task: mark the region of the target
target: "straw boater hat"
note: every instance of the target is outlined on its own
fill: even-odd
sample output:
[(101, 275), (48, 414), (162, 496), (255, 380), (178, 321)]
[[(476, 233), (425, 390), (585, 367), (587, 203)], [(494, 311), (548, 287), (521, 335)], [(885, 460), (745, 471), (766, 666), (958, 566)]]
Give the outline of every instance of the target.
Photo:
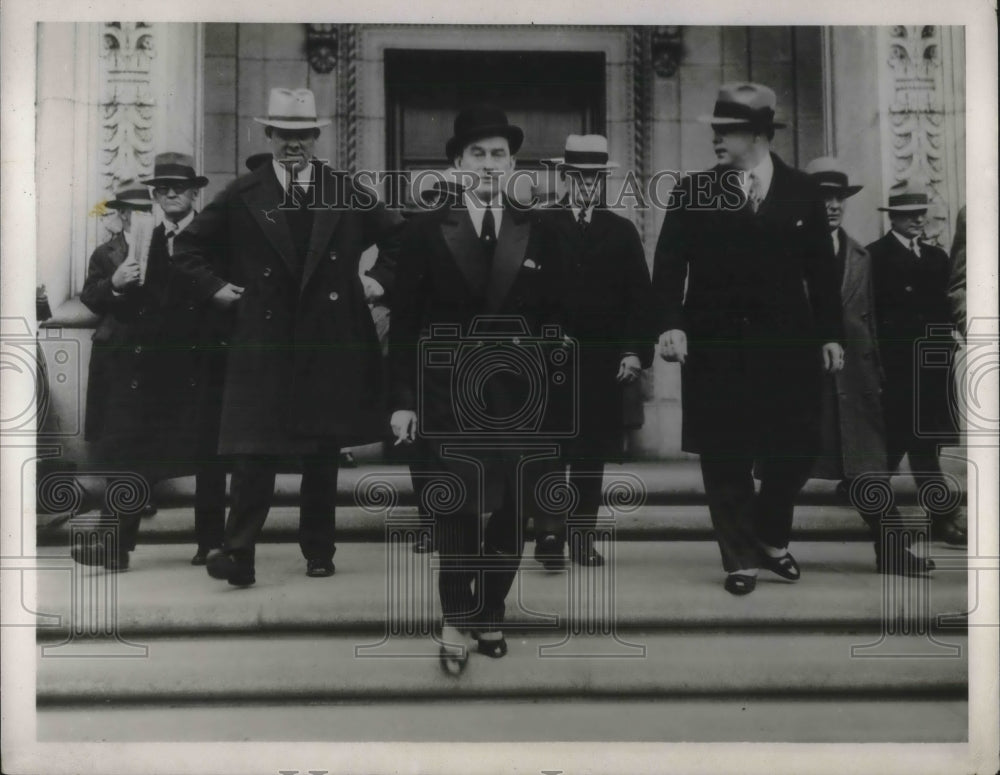
[(698, 117), (698, 122), (716, 125), (745, 125), (759, 129), (783, 128), (787, 124), (775, 120), (775, 111), (777, 102), (775, 92), (767, 86), (748, 82), (738, 82), (723, 85), (719, 91), (712, 115), (703, 115)]
[(172, 152), (165, 152), (155, 156), (153, 176), (141, 181), (144, 185), (151, 186), (165, 185), (175, 183), (185, 183), (191, 186), (200, 188), (206, 186), (209, 181), (207, 177), (196, 175), (194, 168), (194, 161), (191, 155)]
[(459, 155), (468, 144), (476, 140), (495, 136), (504, 137), (509, 141), (511, 155), (515, 154), (522, 145), (524, 136), (520, 128), (509, 123), (506, 114), (498, 108), (484, 104), (463, 109), (455, 118), (453, 128), (453, 136), (446, 142), (445, 153), (449, 161)]
[(609, 161), (608, 146), (607, 138), (598, 134), (580, 135), (572, 134), (567, 137), (563, 157), (549, 160), (562, 168), (582, 170), (606, 170), (617, 168), (619, 164)]
[(930, 206), (927, 194), (921, 191), (913, 191), (889, 196), (887, 207), (882, 207), (876, 208), (880, 211), (892, 213), (893, 212), (909, 212), (926, 211)]
[(115, 192), (115, 198), (105, 203), (105, 207), (120, 211), (131, 211), (152, 212), (152, 201), (147, 187), (133, 179), (130, 179), (122, 182)]
[(864, 187), (860, 185), (850, 185), (848, 181), (848, 175), (835, 157), (824, 156), (812, 160), (807, 166), (805, 170), (818, 185), (823, 192), (834, 194), (842, 198), (847, 198), (859, 192)]
[(254, 121), (267, 126), (282, 129), (301, 129), (320, 128), (328, 125), (332, 122), (327, 119), (319, 119), (317, 115), (314, 96), (312, 91), (308, 89), (301, 89), (271, 88), (268, 105), (268, 115), (263, 118), (255, 117)]

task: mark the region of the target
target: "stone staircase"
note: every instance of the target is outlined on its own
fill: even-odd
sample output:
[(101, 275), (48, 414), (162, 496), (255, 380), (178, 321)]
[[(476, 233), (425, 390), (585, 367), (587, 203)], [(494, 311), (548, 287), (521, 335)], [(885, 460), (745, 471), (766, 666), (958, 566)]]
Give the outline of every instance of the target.
[[(578, 740), (719, 741), (730, 740), (959, 742), (966, 739), (968, 682), (965, 553), (935, 543), (921, 547), (939, 563), (933, 579), (901, 579), (875, 574), (871, 545), (858, 514), (837, 498), (831, 482), (810, 482), (802, 494), (792, 546), (804, 575), (795, 585), (763, 571), (756, 593), (744, 599), (725, 594), (696, 461), (609, 466), (609, 477), (632, 475), (646, 485), (645, 506), (615, 518), (615, 543), (604, 543), (605, 568), (546, 572), (527, 554), (508, 602), (508, 657), (495, 661), (473, 653), (467, 672), (456, 681), (439, 672), (432, 633), (438, 617), (433, 555), (414, 555), (406, 541), (386, 540), (386, 525), (411, 525), (417, 511), (403, 469), (365, 466), (341, 472), (337, 574), (329, 579), (307, 579), (295, 539), (297, 477), (279, 476), (279, 497), (258, 550), (256, 586), (237, 590), (187, 564), (193, 551), (190, 481), (157, 496), (159, 513), (145, 521), (130, 572), (116, 576), (73, 567), (66, 550), (73, 522), (60, 516), (39, 517), (39, 551), (52, 566), (38, 574), (38, 646), (37, 698), (39, 740)], [(387, 524), (385, 512), (355, 504), (355, 488), (377, 473), (399, 483), (399, 503)], [(903, 513), (917, 508), (909, 477), (894, 480)]]

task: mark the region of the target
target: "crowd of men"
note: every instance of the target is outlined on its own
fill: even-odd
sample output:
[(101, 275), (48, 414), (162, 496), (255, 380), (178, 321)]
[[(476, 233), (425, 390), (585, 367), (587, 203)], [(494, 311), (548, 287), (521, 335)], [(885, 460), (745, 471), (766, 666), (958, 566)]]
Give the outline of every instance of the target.
[[(605, 181), (613, 166), (604, 136), (571, 134), (556, 165), (565, 194), (550, 207), (528, 209), (511, 201), (505, 188), (525, 135), (499, 108), (481, 104), (460, 111), (444, 151), (457, 181), (433, 191), (433, 205), (407, 219), (354, 190), (351, 180), (314, 158), (315, 141), (324, 125), (309, 90), (272, 89), (263, 128), (272, 154), (248, 160), (247, 169), (198, 214), (192, 207), (204, 179), (187, 155), (160, 153), (151, 178), (123, 186), (108, 207), (118, 214), (114, 236), (92, 254), (82, 300), (103, 318), (95, 334), (87, 406), (87, 437), (110, 469), (137, 471), (149, 481), (196, 473), (196, 563), (237, 587), (255, 583), (255, 547), (269, 510), (278, 472), (301, 472), (299, 540), (308, 576), (333, 576), (338, 466), (341, 448), (391, 438), (410, 464), (414, 488), (432, 519), (413, 551), (440, 553), (441, 669), (457, 675), (468, 661), (467, 635), (479, 653), (502, 658), (505, 600), (519, 568), (527, 520), (534, 522), (535, 559), (554, 571), (569, 562), (585, 567), (604, 563), (595, 540), (604, 465), (621, 457), (623, 393), (658, 356), (682, 364), (683, 449), (699, 455), (710, 515), (721, 552), (727, 592), (750, 594), (762, 569), (796, 581), (802, 572), (789, 549), (795, 499), (809, 476), (837, 479), (871, 529), (879, 573), (928, 575), (934, 562), (883, 536), (896, 510), (856, 495), (855, 481), (885, 483), (906, 455), (920, 487), (945, 487), (936, 447), (955, 432), (946, 371), (924, 369), (914, 357), (932, 330), (939, 348), (955, 346), (945, 328), (964, 315), (964, 234), (955, 259), (921, 238), (930, 201), (924, 191), (893, 193), (884, 208), (892, 228), (865, 249), (841, 225), (846, 200), (859, 190), (834, 158), (816, 159), (799, 172), (770, 150), (778, 122), (775, 93), (759, 83), (723, 85), (711, 115), (704, 116), (718, 162), (707, 176), (681, 178), (671, 195), (650, 273), (636, 226), (606, 206)], [(127, 569), (141, 515), (121, 514), (118, 545), (74, 547), (74, 560), (116, 571)], [(966, 538), (953, 505), (929, 513), (932, 539), (963, 546)], [(391, 308), (386, 357), (369, 307), (374, 300)], [(554, 476), (573, 492), (561, 507), (543, 495)], [(377, 244), (375, 266), (359, 274), (362, 253)], [(348, 205), (325, 207), (322, 192), (334, 189)], [(164, 218), (153, 229), (149, 213), (155, 200)], [(225, 473), (232, 474), (226, 519)]]

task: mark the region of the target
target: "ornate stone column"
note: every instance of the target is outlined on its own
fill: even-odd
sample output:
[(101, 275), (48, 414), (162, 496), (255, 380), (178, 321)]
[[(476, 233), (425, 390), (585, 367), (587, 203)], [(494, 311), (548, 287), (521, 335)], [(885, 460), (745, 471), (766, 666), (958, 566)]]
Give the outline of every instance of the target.
[(883, 188), (887, 196), (910, 187), (924, 188), (932, 200), (925, 234), (929, 240), (947, 248), (951, 242), (955, 215), (965, 199), (964, 144), (964, 40), (961, 28), (926, 25), (897, 25), (878, 28), (878, 50), (881, 114)]

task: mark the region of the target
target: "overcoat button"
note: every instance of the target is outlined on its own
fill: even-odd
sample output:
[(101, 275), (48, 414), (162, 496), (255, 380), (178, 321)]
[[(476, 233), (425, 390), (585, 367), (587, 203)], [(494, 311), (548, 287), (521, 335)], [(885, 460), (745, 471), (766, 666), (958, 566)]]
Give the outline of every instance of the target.
[(196, 304), (193, 303), (189, 304), (188, 309), (190, 311), (194, 311), (195, 309), (195, 305)]
[(191, 387), (195, 387), (197, 384), (197, 380), (193, 377), (189, 378), (189, 383)]
[(130, 388), (134, 390), (138, 388), (139, 384), (138, 380), (137, 379), (133, 379), (130, 384)]
[(272, 317), (272, 311), (268, 309), (269, 310), (265, 310), (264, 314), (264, 318), (269, 321)]
[(142, 352), (142, 347), (141, 345), (137, 345), (134, 349), (134, 353), (137, 354), (141, 354)]
[(138, 312), (139, 316), (144, 316), (147, 308), (143, 307), (141, 308), (140, 308)]
[(331, 251), (329, 255), (330, 260), (333, 261), (337, 260), (338, 256), (337, 251)]
[(270, 267), (265, 267), (262, 272), (263, 275), (266, 279), (266, 277), (270, 277), (272, 273), (272, 271)]
[(339, 299), (339, 295), (338, 293), (334, 291), (329, 294), (329, 298), (331, 301), (335, 301)]
[(913, 287), (908, 285), (909, 286), (905, 286), (905, 291), (909, 293), (913, 291)]

